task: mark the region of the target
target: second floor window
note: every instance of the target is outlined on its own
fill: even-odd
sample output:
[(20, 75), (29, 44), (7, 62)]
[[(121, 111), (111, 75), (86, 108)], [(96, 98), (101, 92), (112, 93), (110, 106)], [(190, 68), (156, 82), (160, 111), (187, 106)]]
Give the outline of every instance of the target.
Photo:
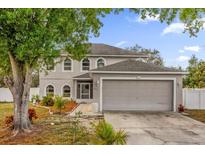
[(97, 68), (99, 68), (104, 67), (105, 63), (104, 59), (101, 58), (97, 60)]
[(72, 64), (71, 59), (65, 59), (64, 62), (64, 71), (71, 71), (72, 69)]
[(86, 58), (82, 60), (82, 70), (85, 71), (89, 70), (90, 68), (90, 63), (89, 59)]

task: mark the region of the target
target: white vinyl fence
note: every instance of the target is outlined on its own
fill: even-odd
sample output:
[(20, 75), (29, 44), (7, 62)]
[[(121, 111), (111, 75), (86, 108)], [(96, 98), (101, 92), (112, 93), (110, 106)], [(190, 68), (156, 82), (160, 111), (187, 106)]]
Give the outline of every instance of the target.
[(183, 91), (183, 101), (185, 108), (190, 109), (205, 109), (205, 88), (203, 89), (198, 89), (184, 88)]
[[(9, 89), (7, 88), (0, 88), (0, 101), (4, 101), (9, 102), (13, 101), (12, 95)], [(32, 97), (32, 95), (39, 95), (39, 88), (31, 88), (30, 91), (30, 101)]]

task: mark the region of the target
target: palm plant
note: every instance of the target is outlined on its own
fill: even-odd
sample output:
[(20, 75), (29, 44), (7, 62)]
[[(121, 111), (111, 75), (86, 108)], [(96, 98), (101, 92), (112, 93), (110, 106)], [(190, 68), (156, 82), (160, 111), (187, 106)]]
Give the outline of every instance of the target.
[(124, 130), (120, 130), (118, 131), (114, 130), (114, 129), (111, 124), (108, 123), (104, 120), (100, 121), (99, 122), (97, 125), (92, 125), (94, 126), (95, 134), (93, 140), (94, 144), (98, 144), (111, 145), (116, 144), (120, 145), (121, 143), (121, 145), (126, 144), (127, 134)]
[(63, 97), (59, 96), (55, 96), (55, 98), (54, 107), (58, 109), (60, 114), (61, 114), (61, 111), (67, 101), (68, 100), (63, 99)]

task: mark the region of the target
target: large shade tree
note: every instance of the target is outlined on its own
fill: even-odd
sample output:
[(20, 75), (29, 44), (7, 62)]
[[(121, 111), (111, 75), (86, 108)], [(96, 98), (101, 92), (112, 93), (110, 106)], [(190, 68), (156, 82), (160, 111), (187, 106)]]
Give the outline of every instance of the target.
[[(29, 129), (31, 125), (30, 124), (27, 113), (28, 107), (29, 92), (32, 78), (32, 72), (36, 69), (52, 63), (54, 58), (58, 57), (60, 52), (59, 51), (64, 49), (73, 58), (78, 60), (86, 55), (89, 45), (87, 42), (90, 35), (98, 36), (102, 24), (100, 21), (100, 17), (104, 17), (106, 13), (110, 13), (111, 9), (0, 9), (0, 55), (1, 59), (0, 66), (0, 72), (1, 76), (4, 76), (4, 82), (9, 88), (13, 96), (14, 102), (14, 128), (17, 132)], [(185, 31), (188, 31), (191, 36), (195, 36), (203, 26), (203, 22), (202, 18), (205, 12), (205, 9), (129, 9), (139, 15), (144, 19), (150, 16), (158, 16), (160, 21), (169, 24), (174, 21), (175, 18), (179, 18), (181, 22), (185, 23)], [(123, 9), (117, 9), (117, 13)]]
[(183, 81), (184, 85), (184, 87), (191, 88), (204, 88), (205, 86), (205, 62), (201, 60), (199, 60), (194, 54), (189, 61), (189, 67), (188, 65), (187, 70), (189, 73), (184, 79)]
[(65, 51), (73, 58), (78, 60), (85, 56), (89, 47), (88, 40), (91, 34), (95, 36), (99, 36), (99, 30), (102, 24), (99, 20), (112, 10), (110, 9), (0, 9), (0, 55), (1, 59), (0, 64), (0, 72), (1, 76), (4, 76), (4, 81), (6, 85), (10, 90), (13, 96), (14, 104), (14, 129), (16, 133), (22, 131), (28, 131), (31, 127), (31, 125), (28, 116), (28, 109), (29, 93), (32, 81), (32, 72), (53, 62), (53, 59), (59, 56), (61, 50)]

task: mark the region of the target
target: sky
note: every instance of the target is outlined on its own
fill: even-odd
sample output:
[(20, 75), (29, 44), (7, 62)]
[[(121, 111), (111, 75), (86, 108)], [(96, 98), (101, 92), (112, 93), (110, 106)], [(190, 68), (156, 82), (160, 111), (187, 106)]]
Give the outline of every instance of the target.
[(165, 23), (161, 23), (155, 18), (150, 18), (143, 20), (137, 15), (133, 13), (128, 10), (124, 10), (124, 11), (117, 15), (111, 14), (108, 15), (104, 18), (102, 18), (103, 27), (100, 30), (100, 36), (96, 38), (90, 38), (90, 42), (95, 43), (103, 43), (122, 48), (133, 46), (137, 44), (145, 48), (152, 49), (156, 49), (160, 51), (160, 54), (164, 60), (166, 66), (180, 66), (184, 68), (188, 67), (188, 61), (193, 54), (195, 54), (197, 58), (205, 60), (205, 30), (202, 30), (199, 32), (197, 37), (189, 37), (189, 33), (183, 33), (183, 24), (176, 20), (170, 26)]

